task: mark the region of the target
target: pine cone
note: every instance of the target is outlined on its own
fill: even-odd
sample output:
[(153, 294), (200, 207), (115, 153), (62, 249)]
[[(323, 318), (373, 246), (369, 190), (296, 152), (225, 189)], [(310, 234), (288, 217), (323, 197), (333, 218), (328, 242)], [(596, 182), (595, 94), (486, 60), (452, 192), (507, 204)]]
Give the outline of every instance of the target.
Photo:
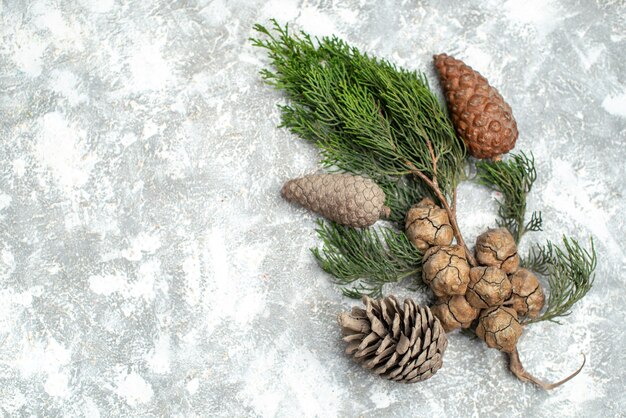
[(472, 321), (478, 317), (480, 310), (475, 308), (470, 305), (464, 296), (459, 295), (455, 296), (450, 296), (438, 299), (431, 308), (433, 315), (438, 318), (441, 322), (445, 332), (449, 332), (458, 328), (467, 328), (471, 325)]
[(527, 316), (531, 318), (536, 318), (539, 314), (544, 305), (545, 297), (537, 276), (527, 269), (522, 268), (509, 277), (512, 285), (512, 295), (510, 299), (511, 304), (510, 307), (515, 309), (519, 316)]
[(505, 228), (499, 228), (495, 229), (490, 229), (479, 236), (476, 242), (476, 258), (481, 265), (488, 266), (493, 266), (502, 269), (505, 273), (510, 274), (516, 271), (519, 267), (519, 256), (517, 252), (517, 247), (511, 233)]
[(428, 379), (441, 368), (443, 355), (447, 345), (447, 339), (439, 320), (433, 316), (428, 307), (420, 308), (410, 299), (405, 299), (403, 308), (394, 296), (376, 300), (363, 296), (365, 308), (353, 307), (351, 313), (344, 312), (339, 315), (338, 321), (342, 329), (343, 340), (348, 343), (346, 352), (365, 368), (387, 379), (407, 383), (412, 383)]
[(474, 307), (478, 309), (483, 309), (495, 306), (500, 305), (511, 295), (511, 283), (505, 272), (495, 267), (490, 267), (479, 266), (470, 269), (470, 280), (466, 296), (469, 303)]
[(373, 181), (367, 178), (348, 174), (316, 174), (290, 180), (284, 185), (281, 192), (284, 198), (291, 202), (295, 202), (335, 222), (352, 227), (359, 228), (370, 226), (376, 222), (381, 216), (388, 217), (391, 210), (384, 205), (385, 195), (382, 189)]
[(417, 204), (411, 207), (406, 215), (405, 228), (406, 234), (410, 241), (419, 249), (423, 251), (434, 245), (439, 246), (451, 244), (454, 235), (448, 216), (445, 210), (437, 206), (431, 199), (425, 198)]
[(423, 255), (423, 263), (422, 277), (424, 282), (429, 285), (437, 297), (457, 295), (465, 295), (469, 281), (469, 274), (470, 268), (467, 262), (465, 252), (463, 248), (457, 245), (450, 246), (432, 247)]
[(458, 135), (464, 140), (471, 155), (479, 159), (494, 158), (513, 149), (518, 136), (517, 124), (513, 117), (511, 108), (494, 87), (490, 86), (487, 80), (479, 73), (461, 61), (445, 54), (434, 55), (435, 62), (447, 100), (450, 113)]
[(522, 332), (522, 327), (518, 321), (517, 313), (513, 309), (505, 307), (494, 307), (483, 311), (480, 316), (476, 331), (477, 336), (486, 342), (490, 348), (494, 348), (507, 353), (513, 353), (516, 349), (517, 342)]

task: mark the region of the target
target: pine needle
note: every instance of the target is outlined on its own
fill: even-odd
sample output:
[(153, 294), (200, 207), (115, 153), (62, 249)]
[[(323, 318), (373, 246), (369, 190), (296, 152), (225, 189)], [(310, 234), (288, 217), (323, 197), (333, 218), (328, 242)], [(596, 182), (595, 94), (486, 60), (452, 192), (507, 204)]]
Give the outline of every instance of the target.
[(397, 225), (402, 229), (404, 228), (405, 217), (410, 208), (425, 197), (429, 197), (434, 200), (436, 199), (431, 190), (424, 186), (425, 185), (412, 176), (410, 177), (404, 177), (397, 179), (385, 180), (378, 183), (384, 191), (386, 196), (386, 204), (391, 210), (391, 214), (388, 220)]
[(498, 203), (498, 225), (509, 229), (518, 245), (525, 232), (542, 230), (542, 221), (541, 212), (533, 212), (530, 220), (525, 224), (526, 199), (536, 179), (536, 172), (533, 155), (527, 156), (522, 152), (518, 154), (511, 154), (508, 161), (494, 161), (482, 160), (476, 164), (478, 172), (477, 179), (479, 183), (502, 193), (503, 197)]
[(591, 288), (594, 281), (594, 273), (597, 263), (597, 259), (593, 241), (592, 239), (590, 252), (582, 248), (576, 240), (567, 237), (563, 237), (564, 250), (548, 241), (546, 245), (538, 245), (530, 251), (528, 255), (523, 261), (523, 266), (547, 277), (549, 285), (549, 294), (545, 312), (539, 317), (526, 323), (540, 322), (545, 320), (560, 323), (556, 318), (569, 315), (574, 304), (584, 297)]
[(322, 249), (314, 248), (312, 252), (322, 268), (334, 277), (336, 283), (346, 287), (342, 290), (345, 295), (356, 298), (364, 294), (377, 298), (382, 296), (382, 289), (385, 284), (399, 281), (410, 276), (415, 276), (421, 273), (422, 255), (412, 243), (407, 239), (406, 235), (391, 228), (367, 229), (357, 229), (346, 227), (335, 223), (319, 220), (317, 231), (323, 243)]

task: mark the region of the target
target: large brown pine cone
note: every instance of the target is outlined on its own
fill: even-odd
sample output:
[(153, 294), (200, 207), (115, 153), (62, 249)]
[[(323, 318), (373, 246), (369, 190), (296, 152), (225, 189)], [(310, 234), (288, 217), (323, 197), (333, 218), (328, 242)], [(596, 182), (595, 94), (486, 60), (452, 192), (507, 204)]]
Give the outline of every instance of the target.
[(434, 55), (435, 62), (445, 94), (452, 119), (458, 135), (464, 140), (471, 155), (481, 159), (496, 157), (513, 149), (518, 136), (518, 129), (510, 107), (495, 88), (489, 85), (488, 81), (479, 73), (461, 61), (445, 54)]
[(393, 295), (376, 301), (364, 295), (363, 302), (366, 308), (353, 307), (351, 313), (344, 312), (339, 315), (338, 321), (342, 329), (343, 338), (348, 344), (346, 352), (365, 368), (387, 379), (407, 383), (412, 383), (428, 379), (441, 368), (443, 355), (447, 345), (447, 338), (439, 320), (433, 315), (428, 307), (421, 308), (410, 299), (405, 299), (403, 307)]
[(384, 205), (385, 199), (385, 192), (372, 180), (364, 177), (347, 174), (316, 174), (293, 179), (284, 184), (281, 192), (284, 198), (291, 202), (295, 202), (329, 219), (341, 224), (357, 228), (366, 227), (375, 223), (381, 216), (385, 217), (389, 216), (390, 209)]

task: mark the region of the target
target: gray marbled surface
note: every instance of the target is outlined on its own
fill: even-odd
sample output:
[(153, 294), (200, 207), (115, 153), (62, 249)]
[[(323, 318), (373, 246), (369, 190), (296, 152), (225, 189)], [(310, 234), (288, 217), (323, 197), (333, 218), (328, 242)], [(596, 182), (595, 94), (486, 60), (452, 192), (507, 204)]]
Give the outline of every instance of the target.
[[(626, 409), (625, 251), (626, 71), (626, 6), (623, 1), (549, 0), (470, 1), (286, 0), (141, 1), (125, 2), (114, 0), (30, 1), (4, 0), (0, 4), (0, 407), (3, 416), (321, 416), (623, 416)], [(452, 53), (482, 72), (512, 105), (521, 133), (517, 148), (536, 154), (539, 177), (528, 206), (543, 211), (546, 231), (529, 236), (524, 246), (569, 234), (579, 239), (596, 238), (599, 262), (595, 287), (562, 324), (541, 323), (528, 328), (520, 343), (521, 357), (532, 374), (553, 381), (576, 368), (585, 352), (588, 364), (576, 379), (549, 394), (519, 382), (507, 370), (505, 356), (477, 341), (452, 333), (443, 370), (426, 382), (408, 386), (386, 382), (364, 371), (344, 356), (335, 316), (351, 305), (313, 261), (308, 248), (317, 245), (313, 216), (280, 200), (279, 188), (286, 179), (318, 170), (316, 150), (277, 127), (282, 96), (263, 84), (256, 73), (268, 63), (262, 51), (250, 47), (251, 26), (272, 16), (318, 35), (338, 34), (355, 45), (407, 67), (424, 70), (434, 81), (431, 56), (438, 51)], [(469, 182), (460, 187), (461, 226), (469, 242), (495, 221), (495, 196)], [(386, 290), (424, 302), (429, 296), (398, 287)]]

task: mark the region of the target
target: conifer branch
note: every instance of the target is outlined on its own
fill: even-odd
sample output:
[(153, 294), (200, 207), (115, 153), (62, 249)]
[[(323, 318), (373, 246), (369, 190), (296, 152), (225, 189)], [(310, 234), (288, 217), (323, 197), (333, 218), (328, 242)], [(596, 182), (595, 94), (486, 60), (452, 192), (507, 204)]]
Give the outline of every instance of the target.
[(502, 193), (502, 200), (498, 201), (498, 225), (509, 229), (518, 245), (524, 233), (530, 231), (540, 231), (542, 227), (542, 221), (541, 212), (533, 212), (529, 222), (525, 224), (526, 198), (536, 179), (536, 172), (533, 155), (527, 156), (522, 152), (518, 154), (511, 154), (507, 161), (495, 161), (483, 160), (476, 163), (478, 172), (477, 181), (481, 184)]
[(379, 185), (384, 191), (386, 196), (386, 206), (391, 209), (391, 214), (388, 220), (397, 225), (402, 229), (404, 225), (406, 214), (413, 205), (425, 197), (435, 198), (431, 190), (421, 181), (413, 176), (405, 176), (397, 178), (386, 178), (377, 180)]
[[(462, 174), (466, 148), (457, 137), (444, 109), (430, 89), (424, 74), (399, 68), (385, 60), (370, 57), (335, 37), (325, 37), (314, 41), (307, 33), (292, 34), (273, 20), (272, 30), (256, 24), (255, 29), (267, 39), (251, 39), (254, 45), (267, 50), (275, 71), (263, 70), (261, 74), (268, 83), (285, 92), (291, 101), (288, 105), (280, 106), (283, 126), (320, 147), (323, 167), (369, 176), (379, 184), (408, 184), (399, 181), (399, 177), (414, 175), (438, 197), (449, 208), (446, 199), (451, 196)], [(397, 202), (389, 202), (391, 208), (403, 206)], [(462, 236), (457, 226), (456, 236)], [(399, 214), (391, 214), (397, 219)]]
[(348, 296), (357, 298), (365, 294), (374, 297), (382, 297), (382, 287), (388, 283), (397, 282), (408, 277), (420, 275), (422, 256), (418, 249), (409, 241), (405, 234), (390, 228), (381, 228), (377, 231), (371, 228), (365, 229), (354, 229), (331, 222), (319, 220), (317, 231), (323, 243), (322, 249), (316, 248), (311, 250), (321, 267), (335, 278), (335, 282), (343, 286), (342, 292)]
[(597, 258), (593, 240), (591, 240), (591, 247), (589, 251), (581, 247), (577, 241), (563, 236), (563, 249), (548, 241), (546, 245), (539, 245), (532, 249), (522, 263), (525, 267), (547, 277), (549, 286), (549, 294), (545, 312), (539, 317), (525, 322), (532, 323), (546, 320), (559, 323), (556, 318), (569, 315), (574, 304), (584, 297), (591, 288), (594, 281), (594, 273), (597, 263)]

